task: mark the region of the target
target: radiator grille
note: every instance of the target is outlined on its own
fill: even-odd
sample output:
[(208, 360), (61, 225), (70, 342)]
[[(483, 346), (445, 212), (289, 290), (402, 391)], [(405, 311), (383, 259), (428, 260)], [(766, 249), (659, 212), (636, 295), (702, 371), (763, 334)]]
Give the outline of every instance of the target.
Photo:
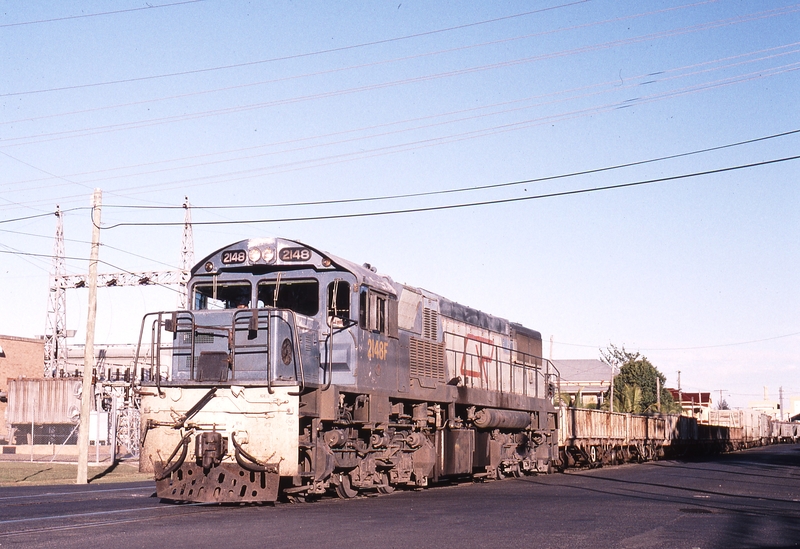
[[(214, 342), (214, 338), (213, 334), (205, 333), (197, 333), (195, 336), (195, 344), (209, 344)], [(191, 343), (191, 332), (183, 332), (182, 335), (183, 343)]]
[(428, 308), (423, 308), (423, 318), (422, 337), (436, 342), (438, 334), (438, 311)]
[(410, 375), (413, 377), (425, 377), (444, 381), (445, 374), (444, 361), (444, 343), (435, 343), (414, 338), (411, 338), (409, 355), (410, 361)]

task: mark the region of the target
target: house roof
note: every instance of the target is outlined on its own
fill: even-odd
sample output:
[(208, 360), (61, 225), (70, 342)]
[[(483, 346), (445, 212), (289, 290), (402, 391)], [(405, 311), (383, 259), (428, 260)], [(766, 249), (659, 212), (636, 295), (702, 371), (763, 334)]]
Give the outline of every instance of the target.
[(672, 395), (675, 402), (692, 403), (699, 405), (711, 405), (711, 392), (694, 392), (680, 391), (676, 389), (669, 388), (668, 390)]
[(597, 359), (577, 359), (573, 360), (554, 360), (553, 363), (560, 373), (562, 391), (569, 392), (580, 389), (585, 393), (592, 392), (599, 393), (607, 391), (610, 385), (611, 373), (611, 369), (608, 365)]
[(553, 362), (560, 373), (562, 381), (568, 381), (572, 382), (585, 381), (600, 382), (609, 383), (611, 376), (611, 367), (597, 359), (577, 359), (575, 360), (553, 360)]

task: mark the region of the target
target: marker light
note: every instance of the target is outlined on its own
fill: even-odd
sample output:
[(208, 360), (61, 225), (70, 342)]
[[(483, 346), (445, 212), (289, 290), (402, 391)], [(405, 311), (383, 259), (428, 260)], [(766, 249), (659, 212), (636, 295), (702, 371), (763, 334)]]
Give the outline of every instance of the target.
[(268, 247), (261, 250), (261, 255), (263, 260), (268, 263), (273, 261), (275, 257), (275, 249), (273, 248)]

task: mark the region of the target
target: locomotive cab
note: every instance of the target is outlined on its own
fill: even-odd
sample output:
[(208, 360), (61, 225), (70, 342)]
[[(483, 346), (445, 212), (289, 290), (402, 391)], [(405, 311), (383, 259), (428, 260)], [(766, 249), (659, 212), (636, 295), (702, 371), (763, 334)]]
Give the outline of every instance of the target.
[(353, 275), (335, 268), (326, 257), (306, 247), (292, 246), (273, 240), (248, 240), (216, 252), (198, 264), (189, 283), (190, 310), (146, 314), (141, 332), (150, 327), (152, 360), (140, 393), (145, 417), (141, 470), (155, 473), (159, 495), (167, 499), (198, 501), (268, 501), (276, 499), (279, 478), (298, 476), (300, 396), (323, 383), (330, 383), (333, 360), (320, 360), (320, 349), (333, 356), (332, 330), (346, 330), (357, 322), (350, 318)]

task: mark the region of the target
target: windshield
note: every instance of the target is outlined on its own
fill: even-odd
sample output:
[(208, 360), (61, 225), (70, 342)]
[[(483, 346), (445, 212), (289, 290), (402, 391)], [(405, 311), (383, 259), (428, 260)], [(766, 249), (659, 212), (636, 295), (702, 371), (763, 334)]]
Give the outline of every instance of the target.
[(278, 280), (263, 281), (258, 284), (257, 295), (259, 308), (270, 307), (289, 309), (297, 313), (308, 316), (315, 316), (319, 310), (319, 282), (315, 279), (299, 279), (282, 280), (279, 276)]
[(251, 297), (251, 285), (247, 282), (232, 282), (228, 283), (204, 284), (195, 284), (193, 291), (193, 310), (209, 310), (222, 309), (245, 308), (250, 307)]

